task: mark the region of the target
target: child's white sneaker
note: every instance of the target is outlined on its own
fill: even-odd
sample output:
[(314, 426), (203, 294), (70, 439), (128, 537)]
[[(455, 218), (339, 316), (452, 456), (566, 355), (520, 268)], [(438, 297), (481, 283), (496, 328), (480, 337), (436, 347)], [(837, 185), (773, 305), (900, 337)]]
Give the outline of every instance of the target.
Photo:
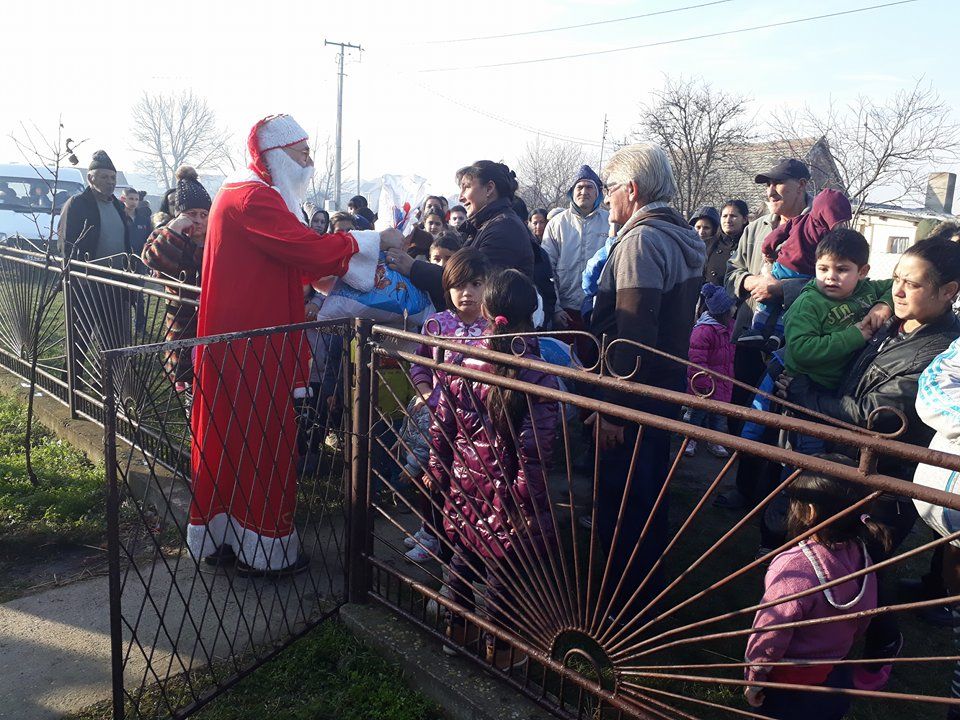
[(439, 540), (431, 535), (420, 540), (420, 543), (404, 554), (406, 559), (413, 562), (424, 562), (433, 559), (440, 552), (440, 544)]
[(412, 549), (418, 545), (418, 541), (422, 541), (426, 537), (432, 537), (431, 533), (423, 526), (422, 526), (415, 532), (413, 536), (406, 536), (403, 540), (403, 544), (408, 548)]
[(708, 443), (707, 446), (708, 451), (714, 456), (718, 458), (729, 458), (730, 454), (728, 450), (722, 446), (718, 444), (712, 443)]

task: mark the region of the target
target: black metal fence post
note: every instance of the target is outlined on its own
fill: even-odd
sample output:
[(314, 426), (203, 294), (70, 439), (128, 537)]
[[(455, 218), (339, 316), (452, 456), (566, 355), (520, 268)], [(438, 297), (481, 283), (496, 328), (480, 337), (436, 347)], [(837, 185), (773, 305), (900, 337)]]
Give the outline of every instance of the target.
[(350, 456), (351, 468), (348, 495), (348, 531), (346, 545), (346, 564), (348, 600), (355, 603), (365, 603), (369, 582), (369, 568), (367, 560), (369, 525), (369, 496), (371, 379), (372, 348), (370, 342), (371, 338), (372, 320), (358, 319), (355, 326), (357, 347), (356, 359), (349, 358), (348, 388), (351, 394), (352, 407), (350, 441)]
[(64, 303), (64, 332), (67, 392), (67, 400), (71, 418), (75, 419), (78, 417), (76, 388), (77, 378), (77, 363), (75, 343), (75, 329), (74, 325), (75, 315), (73, 306), (72, 285), (70, 276), (71, 268), (70, 259), (65, 256), (62, 260), (62, 288)]
[(120, 720), (124, 719), (124, 688), (122, 642), (119, 515), (120, 509), (120, 496), (118, 484), (116, 434), (116, 409), (113, 374), (113, 361), (108, 351), (102, 354), (103, 377), (104, 435), (105, 465), (107, 488), (106, 508), (107, 512), (107, 531), (109, 574), (109, 590), (113, 719)]

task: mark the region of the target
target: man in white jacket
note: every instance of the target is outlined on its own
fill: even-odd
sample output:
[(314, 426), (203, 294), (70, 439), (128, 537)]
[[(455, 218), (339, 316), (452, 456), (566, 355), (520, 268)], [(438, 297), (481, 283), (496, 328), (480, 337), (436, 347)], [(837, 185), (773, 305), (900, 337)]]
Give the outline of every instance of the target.
[(582, 275), (587, 262), (605, 242), (609, 231), (608, 211), (601, 206), (601, 182), (596, 173), (587, 165), (582, 165), (567, 191), (571, 202), (569, 208), (552, 218), (548, 223), (543, 236), (542, 246), (551, 263), (558, 297), (557, 308), (554, 318), (554, 327), (558, 329), (583, 329), (581, 310), (584, 297), (582, 287)]

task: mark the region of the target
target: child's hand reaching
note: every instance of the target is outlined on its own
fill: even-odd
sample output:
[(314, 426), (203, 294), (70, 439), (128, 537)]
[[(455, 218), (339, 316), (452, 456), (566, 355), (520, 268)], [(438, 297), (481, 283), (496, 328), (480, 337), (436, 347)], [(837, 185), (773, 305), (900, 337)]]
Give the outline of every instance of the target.
[(873, 326), (874, 325), (869, 316), (864, 318), (861, 322), (857, 323), (856, 326), (860, 331), (865, 341), (870, 341), (878, 328)]
[(749, 686), (744, 689), (744, 694), (747, 701), (750, 706), (756, 708), (761, 706), (764, 701), (764, 690), (760, 687)]

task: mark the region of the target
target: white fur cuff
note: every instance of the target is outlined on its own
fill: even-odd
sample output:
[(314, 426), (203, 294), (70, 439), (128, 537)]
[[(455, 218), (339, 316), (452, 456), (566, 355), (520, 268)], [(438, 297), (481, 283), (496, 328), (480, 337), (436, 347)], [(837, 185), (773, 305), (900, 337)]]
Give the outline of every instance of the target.
[(346, 273), (342, 276), (343, 282), (362, 292), (369, 292), (374, 289), (376, 269), (379, 261), (380, 247), (380, 236), (378, 231), (352, 231), (351, 234), (357, 242), (359, 249), (350, 259)]

